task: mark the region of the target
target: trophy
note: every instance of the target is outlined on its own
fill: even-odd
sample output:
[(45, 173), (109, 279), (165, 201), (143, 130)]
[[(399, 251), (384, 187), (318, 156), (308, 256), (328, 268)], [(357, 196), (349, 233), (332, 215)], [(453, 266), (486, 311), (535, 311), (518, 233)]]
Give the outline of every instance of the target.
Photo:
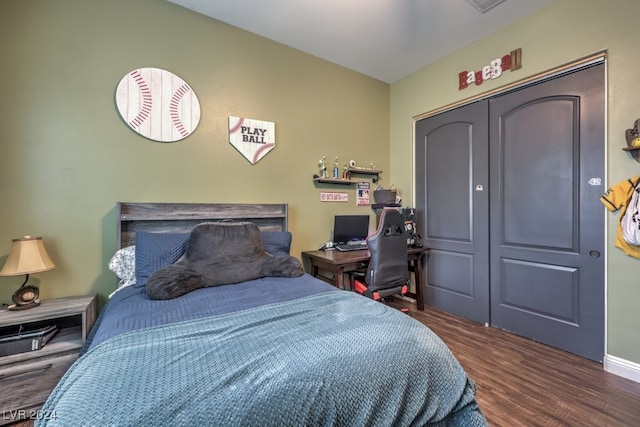
[(327, 170), (326, 161), (326, 157), (322, 156), (320, 160), (318, 161), (319, 173), (319, 177), (322, 178), (326, 178), (328, 177)]

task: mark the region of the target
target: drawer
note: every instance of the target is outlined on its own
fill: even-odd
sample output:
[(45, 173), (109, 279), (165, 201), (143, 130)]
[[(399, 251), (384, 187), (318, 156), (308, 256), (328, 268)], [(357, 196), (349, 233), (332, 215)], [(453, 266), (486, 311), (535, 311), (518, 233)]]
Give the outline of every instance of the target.
[(11, 364), (0, 367), (0, 401), (0, 425), (14, 421), (20, 418), (29, 417), (36, 414), (33, 410), (39, 408), (45, 401), (59, 380), (78, 357), (78, 352), (36, 359), (28, 362)]

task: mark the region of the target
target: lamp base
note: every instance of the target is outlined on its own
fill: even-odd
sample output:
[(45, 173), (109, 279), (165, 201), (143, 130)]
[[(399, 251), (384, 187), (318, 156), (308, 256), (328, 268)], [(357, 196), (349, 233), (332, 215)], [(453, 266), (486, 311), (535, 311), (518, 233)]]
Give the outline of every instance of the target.
[(39, 294), (39, 290), (36, 286), (28, 285), (24, 285), (17, 289), (12, 296), (12, 299), (15, 304), (8, 307), (10, 311), (24, 310), (39, 306), (40, 304)]
[(14, 311), (24, 310), (36, 307), (40, 305), (40, 301), (38, 300), (37, 302), (33, 302), (25, 304), (18, 305), (18, 304), (9, 305), (7, 310)]

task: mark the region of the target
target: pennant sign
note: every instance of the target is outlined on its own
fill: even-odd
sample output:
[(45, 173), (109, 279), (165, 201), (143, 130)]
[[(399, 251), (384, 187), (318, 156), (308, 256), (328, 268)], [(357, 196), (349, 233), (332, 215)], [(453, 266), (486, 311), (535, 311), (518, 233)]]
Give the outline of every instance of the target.
[(320, 198), (321, 202), (347, 202), (348, 200), (348, 193), (328, 192), (321, 192), (320, 194)]
[(265, 121), (229, 116), (229, 141), (253, 166), (275, 147), (275, 123)]

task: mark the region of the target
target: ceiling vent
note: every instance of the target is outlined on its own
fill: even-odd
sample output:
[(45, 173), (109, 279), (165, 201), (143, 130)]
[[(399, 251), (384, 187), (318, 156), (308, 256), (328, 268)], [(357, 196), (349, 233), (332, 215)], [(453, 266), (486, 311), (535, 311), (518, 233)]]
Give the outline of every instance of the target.
[(466, 1), (470, 4), (476, 9), (482, 13), (484, 13), (496, 6), (505, 1), (506, 0), (468, 0)]

